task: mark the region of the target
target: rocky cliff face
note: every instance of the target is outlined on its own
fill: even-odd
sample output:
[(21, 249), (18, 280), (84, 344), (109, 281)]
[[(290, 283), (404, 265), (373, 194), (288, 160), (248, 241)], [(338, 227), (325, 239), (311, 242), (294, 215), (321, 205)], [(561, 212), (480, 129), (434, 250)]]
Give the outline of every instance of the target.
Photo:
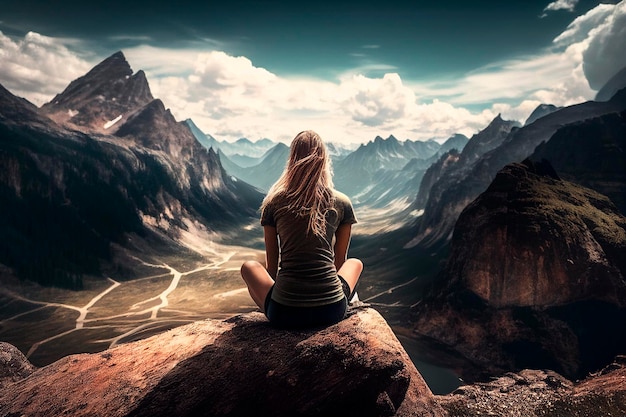
[(613, 356), (626, 348), (625, 306), (626, 284), (626, 266), (622, 259), (626, 249), (626, 219), (606, 197), (586, 188), (561, 180), (548, 163), (538, 164), (526, 160), (525, 164), (512, 164), (501, 170), (487, 190), (464, 210), (456, 225), (449, 258), (433, 298), (419, 307), (417, 332), (433, 337), (455, 348), (471, 359), (485, 366), (508, 370), (529, 367), (554, 369), (570, 377), (577, 377), (606, 365)]
[(223, 321), (210, 320), (193, 323), (144, 340), (123, 345), (101, 353), (73, 355), (31, 373), (29, 377), (9, 384), (0, 390), (0, 415), (145, 416), (291, 416), (296, 415), (319, 416), (342, 415), (375, 416), (441, 416), (445, 414), (382, 317), (372, 309), (363, 309), (355, 312), (339, 324), (324, 329), (288, 332), (272, 329), (261, 313), (251, 313)]
[(622, 214), (626, 214), (626, 111), (604, 115), (562, 127), (555, 133), (549, 141), (538, 146), (530, 159), (535, 160), (547, 159), (562, 178), (595, 190), (609, 197), (614, 204), (619, 208)]
[(560, 180), (547, 162), (532, 164), (512, 164), (501, 170), (487, 190), (464, 210), (455, 229), (454, 244), (445, 272), (447, 276), (459, 280), (460, 284), (494, 307), (513, 306), (546, 307), (590, 299), (602, 300), (622, 307), (626, 304), (626, 265), (622, 265), (620, 254), (626, 253), (626, 218), (620, 215), (607, 198), (591, 190)]
[(455, 169), (454, 165), (460, 162), (460, 154), (456, 149), (452, 149), (444, 154), (426, 170), (418, 189), (419, 189), (415, 202), (413, 203), (413, 207), (417, 209), (423, 209), (428, 201), (431, 190), (437, 181), (444, 176), (447, 171)]
[(23, 379), (27, 377), (35, 371), (36, 369), (16, 347), (6, 342), (0, 342), (0, 390), (6, 386)]
[(70, 83), (67, 88), (50, 102), (42, 106), (42, 111), (54, 120), (60, 123), (83, 130), (87, 129), (94, 132), (105, 133), (116, 130), (121, 121), (125, 120), (132, 111), (142, 107), (151, 102), (153, 98), (144, 72), (140, 71), (134, 74), (122, 52), (117, 52), (97, 65), (85, 75)]
[(498, 115), (487, 127), (470, 139), (463, 149), (458, 158), (452, 153), (450, 157), (446, 157), (437, 164), (431, 166), (425, 175), (429, 181), (421, 183), (418, 197), (413, 204), (413, 209), (424, 209), (424, 214), (419, 220), (415, 236), (406, 246), (411, 247), (420, 244), (424, 246), (432, 246), (448, 239), (460, 212), (471, 200), (481, 192), (479, 178), (471, 178), (470, 184), (466, 183), (472, 167), (485, 153), (497, 148), (517, 125), (516, 122), (504, 120)]
[(524, 125), (528, 125), (534, 122), (540, 118), (552, 113), (560, 108), (550, 104), (540, 104), (529, 116), (524, 123)]

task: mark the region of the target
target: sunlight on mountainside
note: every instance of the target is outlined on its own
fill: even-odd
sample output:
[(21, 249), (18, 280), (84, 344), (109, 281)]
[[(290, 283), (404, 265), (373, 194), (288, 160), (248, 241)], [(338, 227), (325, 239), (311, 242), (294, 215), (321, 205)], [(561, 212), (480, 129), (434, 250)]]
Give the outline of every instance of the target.
[(412, 212), (407, 215), (404, 214), (411, 205), (404, 202), (395, 200), (383, 208), (374, 208), (366, 206), (360, 206), (355, 209), (359, 223), (356, 224), (353, 229), (354, 233), (360, 235), (374, 235), (388, 232), (399, 229), (408, 225), (419, 216), (419, 212)]

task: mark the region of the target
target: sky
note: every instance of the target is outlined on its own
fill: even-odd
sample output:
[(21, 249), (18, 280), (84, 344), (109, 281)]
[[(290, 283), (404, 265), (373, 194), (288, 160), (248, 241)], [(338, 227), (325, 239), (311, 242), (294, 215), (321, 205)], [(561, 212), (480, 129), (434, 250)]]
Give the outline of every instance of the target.
[(500, 113), (504, 119), (523, 121), (541, 103), (563, 106), (593, 99), (597, 91), (626, 64), (626, 0), (601, 2), (588, 0), (430, 1), (383, 0), (294, 2), (278, 1), (173, 1), (69, 0), (58, 2), (36, 0), (0, 1), (0, 85), (40, 106), (50, 100), (71, 82), (120, 49), (134, 71), (145, 70), (153, 95), (161, 99), (179, 121), (191, 118), (196, 125), (219, 140), (267, 138), (288, 143), (300, 130), (313, 129), (325, 139), (338, 143), (365, 143), (377, 136), (416, 140), (443, 140), (458, 132), (470, 136), (482, 129)]

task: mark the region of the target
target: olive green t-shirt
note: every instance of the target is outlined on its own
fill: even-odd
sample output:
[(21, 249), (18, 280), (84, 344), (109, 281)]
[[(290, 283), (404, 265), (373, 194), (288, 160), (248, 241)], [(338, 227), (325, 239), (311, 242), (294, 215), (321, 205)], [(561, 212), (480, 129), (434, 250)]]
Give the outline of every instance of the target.
[(345, 296), (334, 263), (334, 235), (340, 224), (353, 224), (357, 222), (351, 202), (345, 194), (334, 190), (333, 208), (326, 213), (326, 237), (320, 237), (311, 232), (307, 233), (308, 217), (297, 215), (280, 204), (280, 198), (276, 198), (267, 205), (261, 216), (261, 225), (276, 227), (279, 239), (280, 255), (279, 269), (272, 295), (273, 300), (287, 306), (300, 307), (310, 307), (330, 304), (339, 301)]

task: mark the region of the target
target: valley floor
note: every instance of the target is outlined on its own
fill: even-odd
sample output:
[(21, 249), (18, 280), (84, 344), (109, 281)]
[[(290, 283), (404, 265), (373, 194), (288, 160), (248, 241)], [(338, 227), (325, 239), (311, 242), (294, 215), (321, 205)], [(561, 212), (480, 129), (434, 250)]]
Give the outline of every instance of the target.
[(69, 354), (101, 351), (121, 343), (142, 338), (187, 323), (208, 318), (225, 318), (237, 313), (253, 310), (255, 307), (239, 277), (239, 270), (242, 260), (257, 256), (255, 251), (239, 248), (223, 247), (224, 252), (205, 263), (190, 260), (187, 266), (182, 259), (170, 260), (164, 259), (162, 263), (142, 263), (154, 273), (128, 281), (123, 281), (110, 277), (106, 280), (92, 278), (85, 280), (85, 291), (73, 291), (42, 287), (17, 280), (4, 271), (0, 291), (0, 339), (13, 344), (23, 351), (34, 365), (43, 366)]

